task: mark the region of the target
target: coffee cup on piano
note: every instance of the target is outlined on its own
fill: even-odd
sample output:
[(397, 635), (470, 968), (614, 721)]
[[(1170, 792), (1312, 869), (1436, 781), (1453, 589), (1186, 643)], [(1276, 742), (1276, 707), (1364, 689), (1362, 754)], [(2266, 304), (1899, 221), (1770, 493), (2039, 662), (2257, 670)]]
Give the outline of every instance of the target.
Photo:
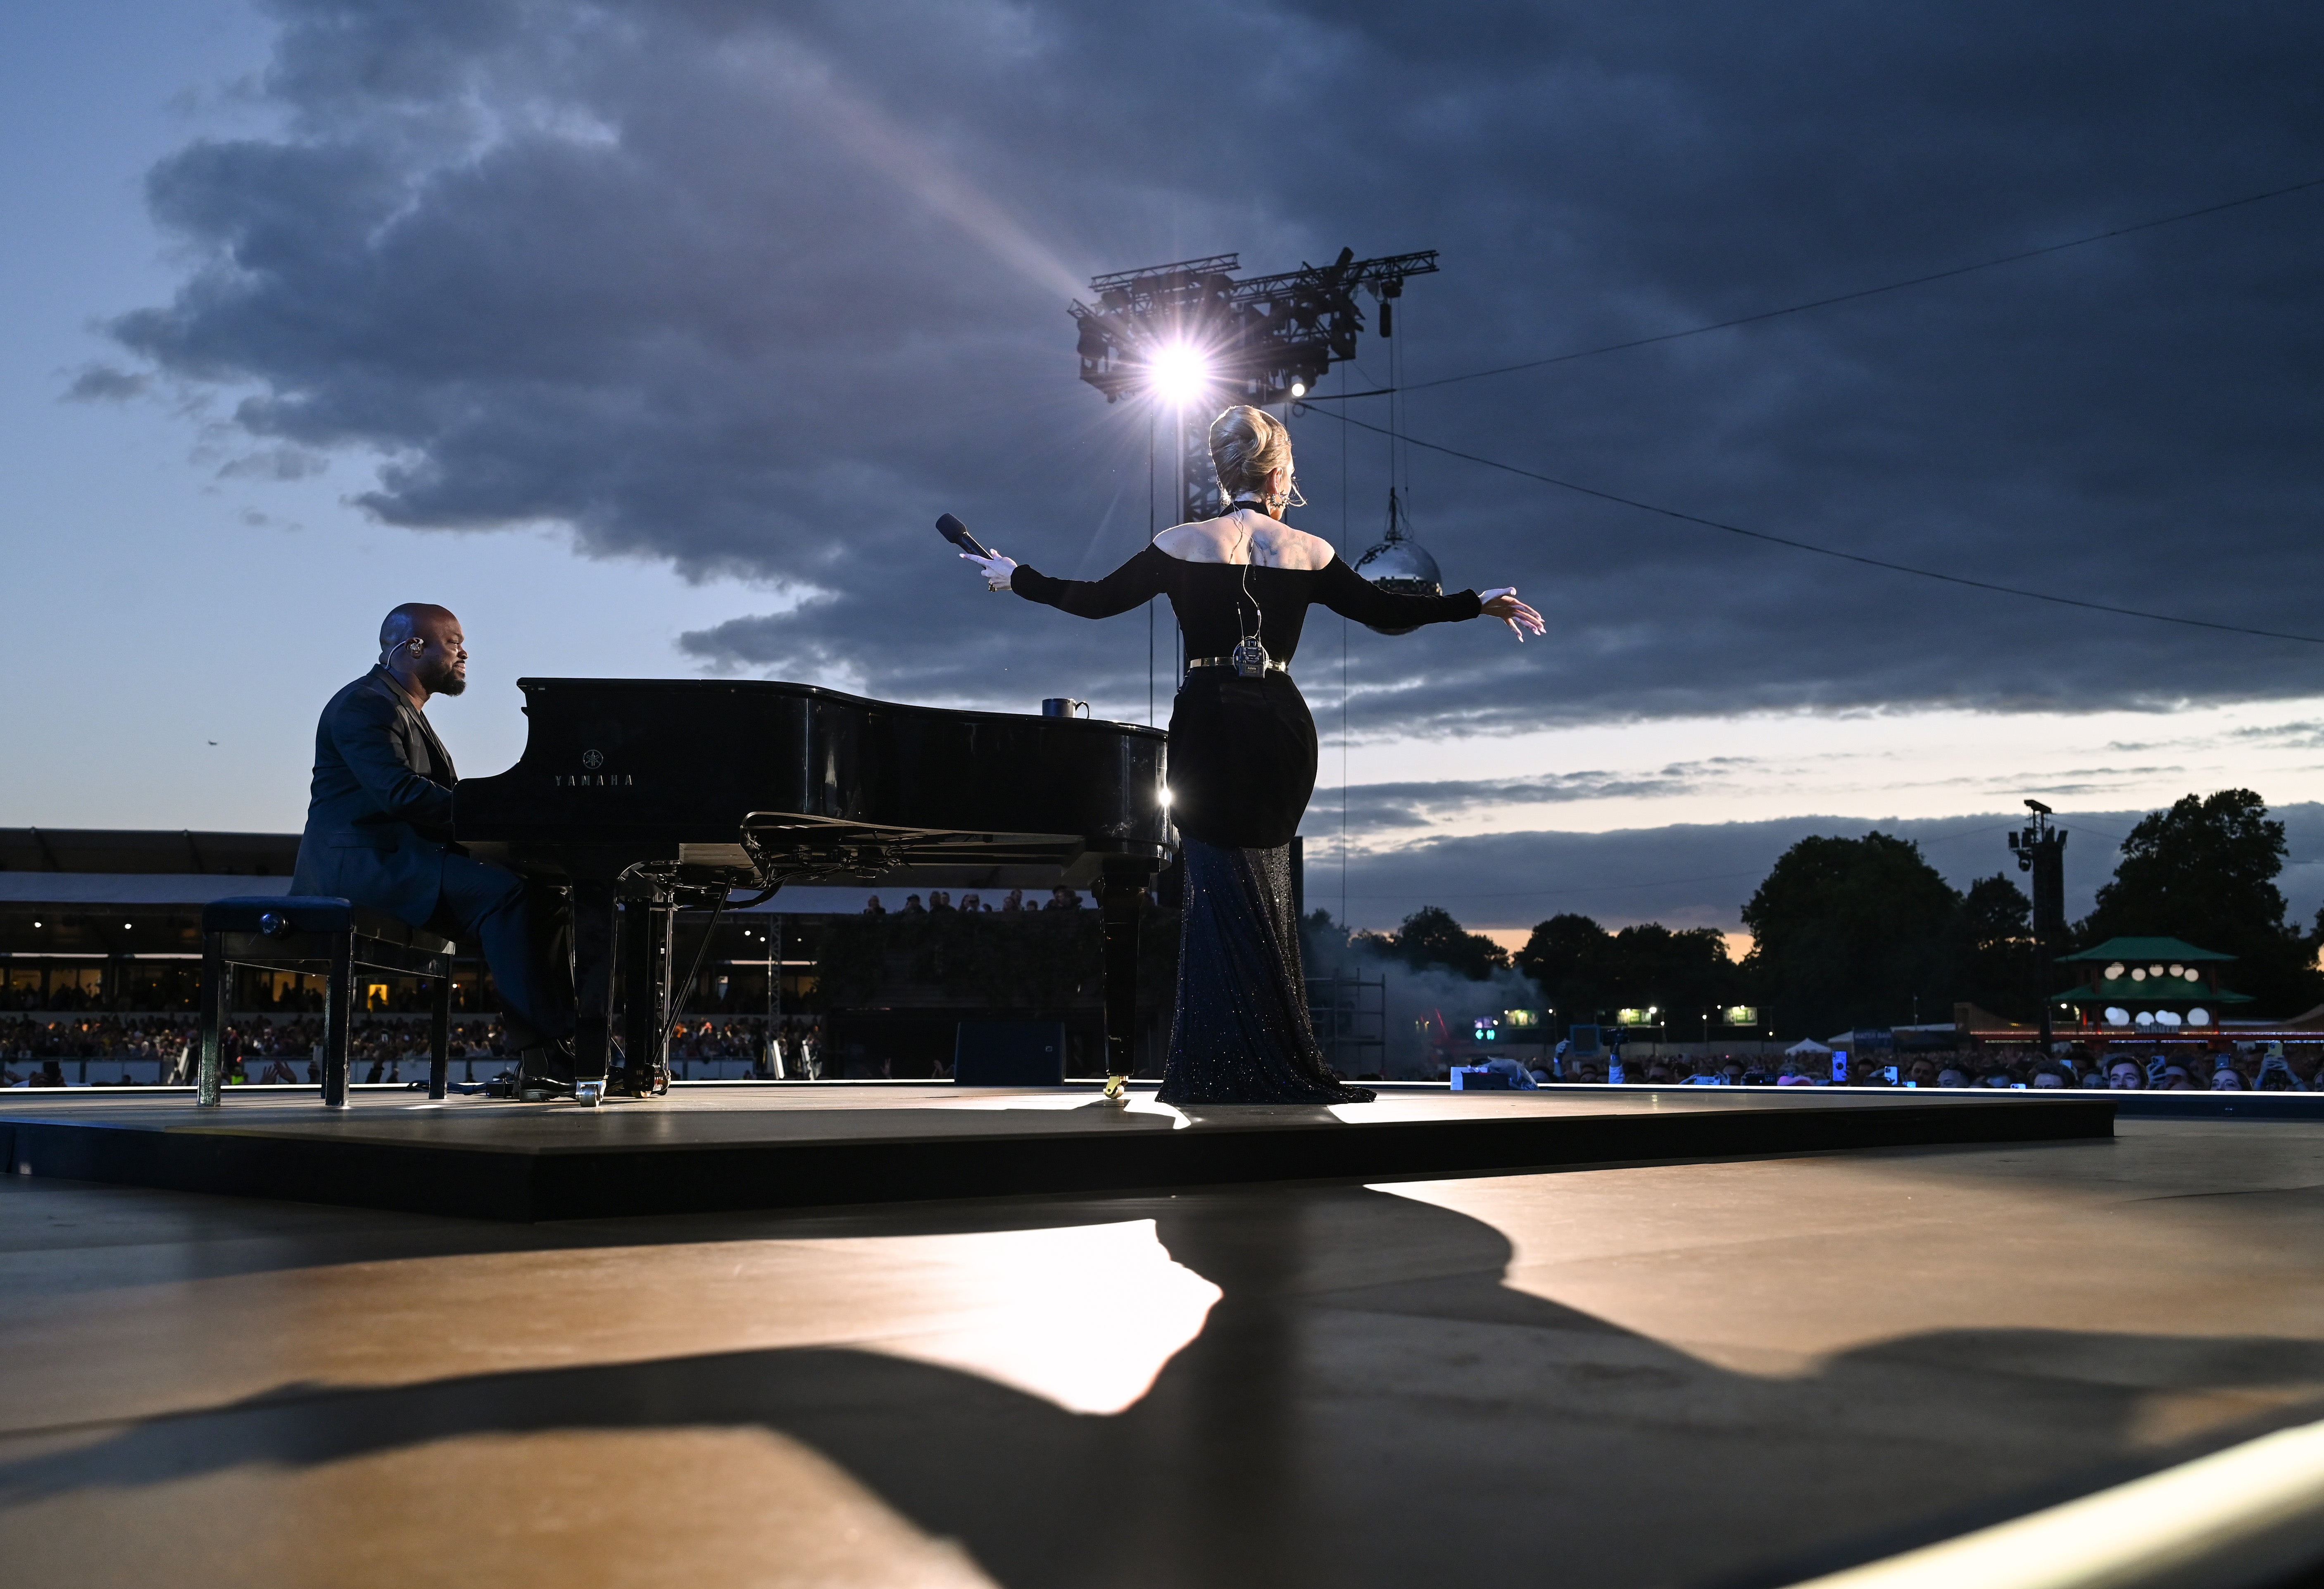
[(1091, 714), (1088, 702), (1069, 698), (1044, 698), (1041, 703), (1042, 715), (1046, 717), (1078, 717), (1086, 718)]

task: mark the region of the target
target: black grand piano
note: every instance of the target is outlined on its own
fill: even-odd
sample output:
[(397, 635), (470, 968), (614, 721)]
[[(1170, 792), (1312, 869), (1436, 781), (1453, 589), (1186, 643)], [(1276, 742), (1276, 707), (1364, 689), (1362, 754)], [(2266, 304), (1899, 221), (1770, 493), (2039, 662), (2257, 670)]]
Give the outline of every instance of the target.
[[(506, 773), (461, 781), (455, 788), (455, 837), (473, 853), (570, 888), (577, 1005), (576, 1079), (586, 1102), (610, 1090), (640, 1097), (667, 1085), (665, 1046), (673, 1019), (673, 925), (678, 906), (693, 901), (721, 909), (733, 890), (771, 891), (797, 881), (972, 888), (1072, 886), (1094, 890), (1102, 912), (1108, 1070), (1120, 1078), (1131, 1068), (1140, 899), (1172, 846), (1165, 785), (1167, 733), (1151, 728), (1084, 719), (946, 710), (885, 703), (791, 683), (703, 680), (520, 679), (530, 729), (523, 757)], [(622, 1066), (609, 1075), (618, 1002)]]

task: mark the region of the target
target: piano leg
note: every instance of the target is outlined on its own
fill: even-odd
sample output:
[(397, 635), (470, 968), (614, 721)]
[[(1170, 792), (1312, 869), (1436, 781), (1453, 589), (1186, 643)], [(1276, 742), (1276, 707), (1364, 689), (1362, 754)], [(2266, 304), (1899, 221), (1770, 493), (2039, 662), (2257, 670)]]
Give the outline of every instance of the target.
[(429, 1085), (429, 1098), (433, 1100), (445, 1099), (447, 1091), (449, 1033), (452, 994), (452, 956), (447, 953), (440, 958), (439, 974), (433, 980), (431, 1002)]
[(359, 995), (352, 956), (352, 934), (342, 932), (332, 935), (327, 973), (321, 1101), (327, 1109), (347, 1107), (351, 1060), (351, 1035)]
[(677, 905), (673, 902), (657, 902), (651, 908), (650, 921), (656, 947), (651, 1005), (657, 1024), (641, 1068), (638, 1072), (650, 1093), (667, 1093), (670, 1078), (664, 1034), (672, 1024), (674, 1016)]
[(633, 899), (622, 905), (621, 923), (623, 1073), (622, 1087), (631, 1097), (648, 1097), (657, 1090), (660, 1068), (660, 1039), (669, 1001), (669, 932), (674, 909), (655, 902)]
[(1141, 914), (1145, 892), (1154, 869), (1153, 863), (1133, 859), (1104, 862), (1101, 881), (1101, 896), (1108, 1081), (1104, 1097), (1120, 1101), (1127, 1098), (1127, 1079), (1134, 1068)]
[(611, 875), (574, 873), (571, 883), (576, 1028), (574, 1039), (576, 1094), (589, 1102), (603, 1094), (609, 1065), (616, 924), (614, 879)]

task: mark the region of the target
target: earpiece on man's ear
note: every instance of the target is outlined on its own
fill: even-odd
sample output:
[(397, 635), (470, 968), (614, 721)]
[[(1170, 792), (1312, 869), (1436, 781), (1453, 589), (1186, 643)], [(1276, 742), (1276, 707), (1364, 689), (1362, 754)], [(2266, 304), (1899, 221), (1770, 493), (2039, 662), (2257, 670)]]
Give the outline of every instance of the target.
[(417, 655), (424, 651), (426, 643), (424, 638), (415, 637), (407, 642), (407, 648), (410, 653)]

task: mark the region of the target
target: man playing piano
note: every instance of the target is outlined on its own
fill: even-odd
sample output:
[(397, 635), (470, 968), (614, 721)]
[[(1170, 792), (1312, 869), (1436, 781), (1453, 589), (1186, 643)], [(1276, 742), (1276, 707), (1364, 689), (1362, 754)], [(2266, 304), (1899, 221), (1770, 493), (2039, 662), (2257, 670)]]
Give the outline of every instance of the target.
[(554, 897), (511, 870), (473, 859), (450, 841), (456, 771), (422, 711), (432, 695), (457, 695), (466, 687), (465, 637), (456, 615), (437, 604), (406, 603), (394, 608), (381, 625), (379, 664), (333, 696), (318, 722), (309, 808), (292, 883), (293, 894), (338, 896), (481, 949), (500, 991), (510, 1046), (519, 1052), (521, 1097), (538, 1099), (571, 1092), (575, 1014), (569, 971), (559, 951), (559, 913)]

